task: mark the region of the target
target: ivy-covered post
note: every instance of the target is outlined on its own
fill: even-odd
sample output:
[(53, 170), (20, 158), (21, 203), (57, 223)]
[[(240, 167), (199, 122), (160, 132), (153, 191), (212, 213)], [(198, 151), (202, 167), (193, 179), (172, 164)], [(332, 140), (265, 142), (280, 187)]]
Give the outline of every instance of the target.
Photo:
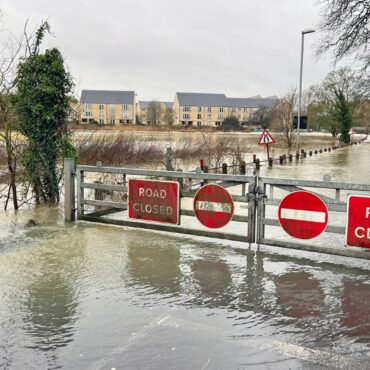
[(39, 52), (39, 47), (44, 34), (50, 28), (45, 22), (36, 33), (36, 40), (33, 46), (31, 55), (21, 61), (18, 66), (16, 78), (16, 87), (17, 91), (14, 97), (14, 104), (20, 120), (20, 131), (27, 139), (28, 144), (25, 151), (24, 164), (26, 175), (32, 187), (37, 204), (44, 203), (52, 204), (59, 202), (59, 181), (61, 177), (58, 161), (63, 157), (76, 157), (76, 152), (72, 144), (66, 121), (73, 84), (71, 77), (65, 67), (63, 58), (59, 50), (55, 49), (46, 50), (43, 54)]

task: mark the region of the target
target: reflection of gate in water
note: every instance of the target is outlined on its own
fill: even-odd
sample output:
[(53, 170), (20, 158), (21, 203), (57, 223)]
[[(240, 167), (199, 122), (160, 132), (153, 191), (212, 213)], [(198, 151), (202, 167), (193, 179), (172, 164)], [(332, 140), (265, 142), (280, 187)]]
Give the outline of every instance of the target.
[[(216, 174), (199, 172), (161, 171), (95, 166), (75, 166), (73, 160), (65, 159), (65, 220), (75, 220), (75, 210), (77, 210), (77, 219), (93, 222), (126, 226), (237, 241), (298, 249), (322, 253), (370, 259), (370, 250), (344, 246), (344, 240), (347, 206), (347, 196), (351, 194), (370, 194), (370, 185), (320, 181), (276, 179), (246, 175)], [(128, 218), (128, 180), (137, 178), (178, 182), (180, 191), (180, 225), (171, 225), (155, 222), (147, 222)], [(299, 190), (308, 191), (320, 197), (329, 211), (329, 222), (324, 233), (307, 243), (291, 237), (283, 231), (277, 218), (277, 208), (285, 195)], [(192, 201), (197, 190), (208, 183), (215, 183), (229, 190), (235, 205), (235, 212), (229, 224), (218, 231), (204, 228), (195, 217), (192, 207)], [(77, 208), (75, 204), (75, 176), (77, 180)]]

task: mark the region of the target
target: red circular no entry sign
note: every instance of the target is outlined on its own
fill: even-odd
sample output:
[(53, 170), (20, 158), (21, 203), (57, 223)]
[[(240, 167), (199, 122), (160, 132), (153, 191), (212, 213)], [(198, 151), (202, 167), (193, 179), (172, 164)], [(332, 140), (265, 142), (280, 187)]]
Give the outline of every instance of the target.
[(233, 200), (229, 192), (219, 185), (213, 184), (208, 184), (199, 189), (195, 195), (193, 203), (193, 209), (196, 217), (203, 225), (209, 228), (220, 228), (224, 226), (232, 219), (234, 212), (234, 205)]
[(328, 211), (326, 206), (322, 199), (314, 194), (306, 191), (299, 191), (288, 194), (282, 201), (279, 206), (278, 213), (279, 222), (284, 230), (293, 237), (300, 239), (309, 239), (314, 238), (321, 234), (326, 228), (328, 221)]

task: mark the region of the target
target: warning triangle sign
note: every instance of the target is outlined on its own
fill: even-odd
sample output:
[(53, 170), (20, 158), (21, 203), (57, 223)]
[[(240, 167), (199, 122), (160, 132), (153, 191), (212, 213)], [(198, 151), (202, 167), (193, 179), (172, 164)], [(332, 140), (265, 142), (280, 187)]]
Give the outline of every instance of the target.
[(259, 140), (258, 144), (274, 144), (275, 142), (274, 138), (271, 135), (268, 131), (269, 130), (265, 129), (262, 134)]

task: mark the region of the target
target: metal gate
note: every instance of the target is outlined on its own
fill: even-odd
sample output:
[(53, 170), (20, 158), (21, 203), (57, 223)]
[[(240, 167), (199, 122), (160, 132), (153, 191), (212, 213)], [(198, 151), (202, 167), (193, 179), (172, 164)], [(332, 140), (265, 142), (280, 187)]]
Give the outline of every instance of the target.
[[(197, 172), (162, 171), (96, 166), (75, 166), (73, 160), (65, 159), (65, 220), (74, 220), (77, 209), (77, 219), (86, 221), (134, 227), (245, 242), (281, 247), (360, 258), (370, 259), (370, 250), (345, 246), (344, 240), (348, 194), (370, 194), (370, 185), (323, 181), (292, 180), (242, 175), (216, 174)], [(128, 192), (127, 185), (130, 178), (178, 181), (180, 191), (180, 211), (181, 221), (180, 225), (172, 225), (128, 219)], [(300, 190), (308, 191), (317, 195), (324, 201), (329, 212), (330, 221), (323, 234), (308, 242), (295, 239), (286, 234), (281, 227), (277, 215), (278, 206), (285, 195)], [(229, 189), (235, 204), (236, 211), (229, 225), (222, 228), (222, 232), (206, 229), (196, 220), (193, 209), (189, 205), (197, 190), (207, 183), (215, 183)], [(77, 181), (77, 208), (75, 209), (75, 177)]]

